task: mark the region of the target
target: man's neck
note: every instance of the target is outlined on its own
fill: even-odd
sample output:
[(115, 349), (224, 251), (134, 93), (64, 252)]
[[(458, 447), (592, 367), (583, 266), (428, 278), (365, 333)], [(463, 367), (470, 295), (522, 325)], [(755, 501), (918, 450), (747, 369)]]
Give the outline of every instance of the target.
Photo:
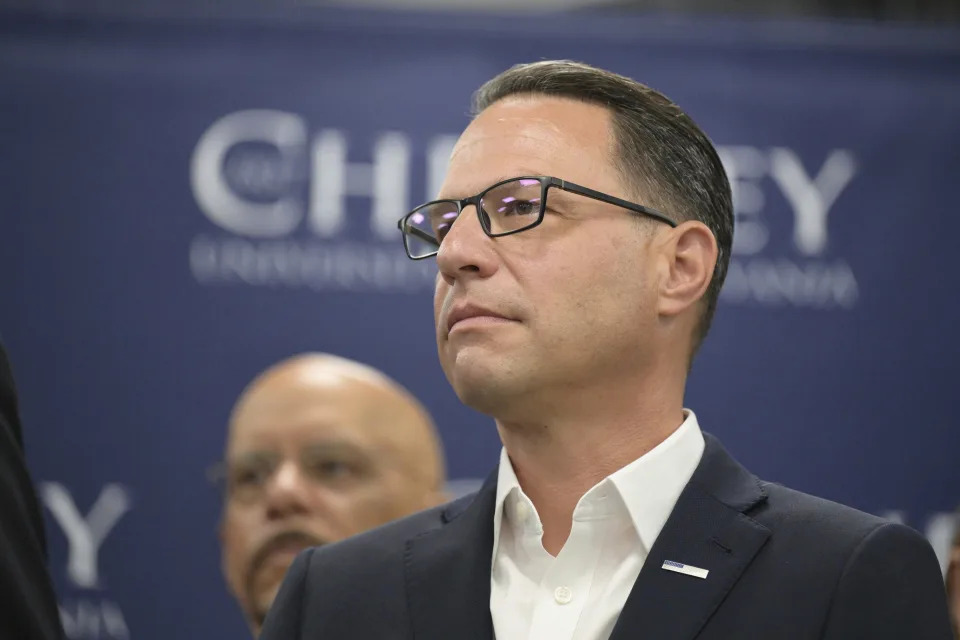
[(543, 547), (553, 555), (557, 555), (570, 533), (574, 508), (582, 496), (601, 480), (647, 453), (671, 435), (683, 423), (682, 402), (681, 396), (673, 402), (644, 406), (633, 405), (630, 411), (608, 406), (589, 407), (558, 420), (555, 415), (545, 424), (497, 422), (500, 435), (522, 489), (534, 504), (543, 525)]

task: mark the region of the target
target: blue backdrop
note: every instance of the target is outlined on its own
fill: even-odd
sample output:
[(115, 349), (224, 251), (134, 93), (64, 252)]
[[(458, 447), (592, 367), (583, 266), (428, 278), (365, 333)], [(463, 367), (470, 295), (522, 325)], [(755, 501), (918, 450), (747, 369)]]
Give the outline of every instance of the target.
[(429, 406), (440, 426), (453, 479), (484, 477), (494, 464), (500, 447), (490, 420), (461, 407), (443, 377), (435, 358), (430, 302), (433, 265), (406, 261), (394, 221), (435, 190), (453, 137), (466, 125), (469, 95), (481, 82), (516, 62), (547, 58), (574, 58), (630, 75), (668, 94), (688, 110), (719, 145), (736, 190), (737, 246), (715, 326), (695, 366), (687, 400), (704, 425), (760, 476), (907, 522), (927, 534), (941, 553), (951, 526), (946, 515), (960, 499), (960, 471), (953, 399), (960, 373), (958, 354), (957, 188), (960, 168), (960, 32), (846, 25), (679, 21), (614, 17), (460, 17), (326, 12), (256, 23), (208, 19), (158, 22), (7, 19), (0, 27), (0, 328), (19, 378), (29, 457), (48, 515), (51, 561), (70, 638), (242, 638), (248, 633), (222, 584), (215, 531), (219, 497), (205, 484), (204, 469), (221, 454), (228, 410), (242, 387), (266, 365), (303, 350), (330, 351), (370, 363), (402, 381)]

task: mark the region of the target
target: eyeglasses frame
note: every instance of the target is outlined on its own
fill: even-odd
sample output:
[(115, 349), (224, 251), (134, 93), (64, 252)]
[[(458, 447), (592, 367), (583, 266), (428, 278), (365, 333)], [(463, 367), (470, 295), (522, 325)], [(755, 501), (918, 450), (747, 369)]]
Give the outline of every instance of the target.
[[(678, 223), (668, 216), (654, 209), (595, 190), (575, 183), (550, 176), (519, 176), (500, 181), (488, 187), (476, 195), (461, 199), (442, 199), (426, 202), (403, 216), (398, 222), (398, 228), (401, 232), (407, 257), (414, 260), (420, 260), (435, 256), (439, 251), (439, 243), (436, 250), (421, 256), (413, 256), (408, 245), (408, 234), (417, 236), (431, 244), (436, 240), (411, 225), (404, 231), (404, 223), (414, 214), (427, 207), (444, 203), (454, 204), (457, 208), (457, 220), (466, 206), (473, 204), (482, 228), (487, 236), (492, 238), (510, 235), (531, 229), (539, 225), (545, 216), (546, 209), (547, 193), (550, 187), (556, 187), (562, 190), (633, 211), (666, 224), (673, 228), (677, 227)], [(541, 185), (540, 209), (537, 219), (533, 222), (518, 229), (495, 233), (491, 231), (489, 217), (482, 209), (480, 204), (483, 197), (491, 191), (505, 184), (520, 180), (537, 180)]]

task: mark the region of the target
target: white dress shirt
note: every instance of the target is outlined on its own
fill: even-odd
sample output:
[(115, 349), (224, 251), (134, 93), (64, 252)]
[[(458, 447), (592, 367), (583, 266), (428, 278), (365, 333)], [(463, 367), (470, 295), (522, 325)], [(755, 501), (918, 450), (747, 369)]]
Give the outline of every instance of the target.
[(675, 432), (651, 451), (602, 480), (581, 497), (574, 511), (570, 535), (556, 558), (542, 547), (542, 524), (534, 506), (520, 487), (506, 450), (501, 451), (494, 521), (490, 606), (496, 640), (607, 640), (650, 550), (703, 455), (704, 440), (693, 411), (685, 410), (685, 420)]

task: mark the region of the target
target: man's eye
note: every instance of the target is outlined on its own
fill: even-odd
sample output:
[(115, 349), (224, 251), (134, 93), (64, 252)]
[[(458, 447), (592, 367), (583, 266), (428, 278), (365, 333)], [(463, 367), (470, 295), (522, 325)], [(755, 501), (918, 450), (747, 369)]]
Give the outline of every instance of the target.
[(502, 215), (509, 216), (525, 216), (538, 213), (539, 209), (539, 203), (526, 200), (514, 200), (502, 207)]
[(438, 241), (442, 241), (449, 231), (453, 223), (447, 222), (443, 222), (435, 225), (434, 230), (434, 234)]
[(251, 468), (242, 468), (233, 470), (230, 475), (230, 485), (234, 488), (247, 488), (262, 485), (266, 477), (266, 473), (263, 469)]
[(354, 474), (354, 466), (346, 461), (329, 459), (325, 460), (319, 460), (311, 463), (309, 467), (311, 475), (316, 478), (322, 480), (333, 480), (342, 478)]

